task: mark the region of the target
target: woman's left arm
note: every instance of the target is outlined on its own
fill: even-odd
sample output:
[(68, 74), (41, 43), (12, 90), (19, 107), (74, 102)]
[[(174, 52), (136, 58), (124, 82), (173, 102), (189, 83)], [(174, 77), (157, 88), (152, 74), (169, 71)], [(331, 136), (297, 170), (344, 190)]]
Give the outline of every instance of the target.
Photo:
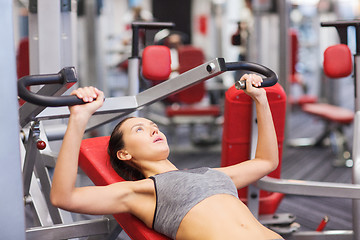
[(277, 139), (272, 117), (270, 109), (265, 90), (262, 88), (255, 88), (254, 86), (260, 85), (262, 80), (260, 76), (252, 74), (245, 74), (242, 78), (242, 80), (246, 80), (247, 89), (245, 91), (254, 101), (256, 108), (258, 131), (257, 145), (254, 159), (242, 162), (232, 166), (217, 169), (225, 173), (232, 178), (237, 188), (242, 188), (260, 179), (276, 169), (278, 165), (279, 160)]

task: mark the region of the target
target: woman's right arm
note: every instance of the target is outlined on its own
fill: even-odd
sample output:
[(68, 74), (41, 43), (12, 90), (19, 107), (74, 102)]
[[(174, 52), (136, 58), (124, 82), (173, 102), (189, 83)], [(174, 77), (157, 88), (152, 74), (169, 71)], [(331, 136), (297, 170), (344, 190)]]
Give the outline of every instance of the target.
[(102, 105), (104, 97), (102, 92), (92, 87), (75, 90), (72, 94), (82, 98), (88, 104), (78, 105), (70, 107), (70, 115), (68, 125), (58, 157), (54, 173), (50, 197), (53, 205), (69, 211), (90, 214), (109, 214), (119, 212), (124, 212), (128, 211), (126, 204), (120, 204), (126, 200), (127, 196), (131, 196), (132, 190), (132, 184), (128, 182), (118, 183), (103, 187), (93, 186), (76, 188), (75, 185), (77, 175), (79, 150), (86, 126), (92, 114)]

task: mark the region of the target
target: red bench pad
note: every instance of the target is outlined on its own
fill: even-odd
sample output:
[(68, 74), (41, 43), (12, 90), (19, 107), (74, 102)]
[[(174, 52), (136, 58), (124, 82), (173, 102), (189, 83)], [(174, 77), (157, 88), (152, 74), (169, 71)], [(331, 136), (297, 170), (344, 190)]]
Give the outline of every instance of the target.
[(290, 96), (289, 98), (288, 96), (288, 102), (293, 105), (300, 105), (300, 106), (304, 104), (312, 103), (316, 103), (318, 100), (319, 99), (315, 96), (309, 95), (304, 95), (297, 98), (297, 99)]
[(316, 103), (312, 104), (304, 104), (301, 109), (305, 112), (321, 117), (330, 121), (335, 122), (346, 124), (348, 124), (352, 123), (354, 116), (354, 115), (353, 111), (340, 107), (324, 103)]
[[(104, 137), (91, 138), (83, 140), (80, 148), (79, 159), (79, 166), (87, 175), (91, 179), (95, 185), (106, 185), (121, 181), (125, 181), (112, 169), (107, 152), (107, 148), (109, 139), (109, 135)], [(170, 239), (147, 227), (143, 222), (134, 216), (128, 213), (122, 213), (120, 214), (115, 214), (114, 217), (131, 239), (138, 240), (168, 240)]]

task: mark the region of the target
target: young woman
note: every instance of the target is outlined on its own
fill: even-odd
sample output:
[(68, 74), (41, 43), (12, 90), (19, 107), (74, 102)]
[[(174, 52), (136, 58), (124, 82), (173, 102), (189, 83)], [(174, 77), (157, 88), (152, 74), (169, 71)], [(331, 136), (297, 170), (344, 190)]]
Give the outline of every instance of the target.
[(258, 125), (258, 140), (255, 158), (232, 166), (217, 169), (203, 168), (187, 170), (179, 170), (167, 159), (169, 154), (169, 147), (165, 136), (152, 121), (144, 118), (129, 118), (122, 122), (115, 128), (110, 140), (108, 149), (114, 169), (121, 174), (123, 169), (137, 173), (130, 176), (131, 181), (120, 182), (105, 186), (74, 187), (77, 174), (79, 149), (87, 122), (96, 109), (102, 105), (104, 97), (102, 92), (92, 87), (75, 90), (73, 94), (84, 100), (87, 104), (70, 107), (70, 116), (68, 126), (58, 158), (54, 174), (51, 195), (51, 200), (54, 205), (69, 211), (88, 214), (114, 214), (122, 212), (130, 212), (141, 220), (149, 227), (174, 239), (236, 239), (255, 240), (281, 239), (281, 236), (261, 225), (244, 204), (238, 199), (236, 190), (252, 183), (273, 171), (278, 166), (278, 152), (277, 141), (265, 89), (252, 87), (261, 85), (262, 80), (260, 76), (252, 74), (241, 77), (247, 82), (246, 94), (250, 95), (256, 104)]

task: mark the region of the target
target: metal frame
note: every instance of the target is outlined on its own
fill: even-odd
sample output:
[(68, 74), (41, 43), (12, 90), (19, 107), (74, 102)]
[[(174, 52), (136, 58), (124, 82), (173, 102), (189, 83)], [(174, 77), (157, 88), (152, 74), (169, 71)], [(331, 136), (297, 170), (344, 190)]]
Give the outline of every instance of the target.
[(19, 142), (18, 110), (18, 106), (16, 82), (16, 73), (14, 45), (13, 16), (13, 1), (0, 1), (0, 8), (2, 12), (0, 15), (0, 22), (4, 23), (0, 35), (1, 50), (0, 55), (0, 70), (2, 79), (0, 82), (0, 99), (1, 103), (0, 108), (2, 115), (0, 119), (0, 123), (3, 128), (0, 140), (1, 171), (0, 178), (0, 186), (2, 193), (0, 199), (0, 227), (1, 237), (5, 239), (14, 239), (25, 240), (25, 233), (21, 230), (25, 228), (25, 216), (24, 211), (21, 169), (20, 163)]
[(106, 217), (102, 219), (97, 219), (73, 222), (69, 212), (64, 211), (53, 206), (50, 201), (50, 197), (51, 181), (43, 158), (47, 156), (46, 153), (39, 150), (36, 145), (38, 140), (47, 140), (45, 134), (41, 125), (38, 121), (34, 121), (29, 132), (29, 136), (25, 145), (22, 145), (21, 152), (25, 154), (24, 159), (23, 175), (24, 181), (24, 203), (29, 205), (35, 214), (35, 222), (38, 227), (35, 227), (26, 229), (26, 239), (63, 239), (87, 236), (101, 235), (101, 237), (94, 239), (104, 239), (105, 234), (107, 239), (116, 239), (122, 229), (112, 217)]
[[(353, 162), (354, 162), (352, 170), (353, 179), (352, 180), (354, 184), (360, 184), (360, 138), (359, 134), (355, 134), (354, 133), (353, 146)], [(353, 223), (354, 239), (359, 240), (360, 238), (360, 199), (355, 199), (357, 200), (353, 200)], [(355, 133), (359, 133), (360, 131), (360, 113), (359, 109), (356, 110), (358, 110), (355, 115), (355, 119), (354, 130)], [(359, 84), (357, 84), (357, 88), (359, 89), (360, 88)], [(359, 104), (358, 107), (360, 107)]]
[(54, 72), (66, 66), (77, 66), (76, 49), (76, 1), (72, 0), (62, 2), (61, 0), (56, 1), (38, 0), (31, 0), (29, 3), (29, 37), (30, 69), (30, 74), (34, 74)]
[[(115, 239), (121, 231), (118, 227), (117, 221), (112, 218), (105, 217), (101, 219), (79, 221), (75, 223), (65, 224), (60, 224), (51, 226), (43, 227), (38, 227), (30, 228), (26, 230), (26, 235), (28, 240), (34, 239), (35, 240), (63, 239), (68, 239), (72, 238), (89, 236), (100, 235), (110, 235), (107, 239)], [(105, 239), (101, 237), (97, 239)]]
[[(135, 111), (140, 108), (151, 104), (187, 87), (216, 76), (226, 71), (224, 59), (220, 58), (217, 58), (186, 72), (178, 76), (163, 82), (157, 85), (137, 94), (138, 95), (131, 96), (115, 97), (106, 99), (102, 107), (95, 112), (93, 117), (90, 120), (86, 130), (90, 130)], [(35, 120), (46, 120), (64, 118), (68, 118), (70, 114), (67, 107), (59, 107), (57, 108), (47, 108), (37, 116), (33, 116)]]
[[(29, 9), (30, 71), (32, 75), (54, 72), (66, 66), (77, 66), (77, 57), (76, 50), (77, 46), (76, 35), (77, 2), (74, 0), (60, 0), (56, 1), (38, 0), (29, 0)], [(28, 239), (59, 239), (63, 236), (79, 237), (82, 231), (85, 235), (100, 234), (110, 234), (111, 227), (108, 220), (102, 223), (102, 230), (99, 224), (95, 224), (91, 222), (80, 224), (73, 222), (70, 212), (60, 210), (52, 206), (49, 200), (49, 195), (51, 183), (45, 164), (53, 164), (54, 161), (51, 156), (43, 151), (39, 151), (36, 147), (36, 143), (40, 133), (36, 130), (32, 129), (25, 145), (21, 144), (21, 151), (24, 164), (24, 169), (25, 203), (30, 204), (36, 215), (39, 228), (28, 229), (26, 235)], [(19, 109), (20, 119), (20, 127), (24, 127), (33, 120), (34, 116), (38, 115), (45, 108), (26, 103)], [(37, 94), (52, 96), (59, 96), (68, 90), (69, 85), (65, 86), (58, 84), (52, 84), (41, 88)], [(44, 131), (42, 131), (42, 140), (47, 141)], [(15, 231), (13, 227), (10, 227), (11, 231)], [(34, 121), (33, 126), (38, 127)], [(13, 24), (7, 24), (11, 28)], [(10, 239), (22, 239), (20, 238), (9, 238)], [(7, 49), (14, 49), (12, 46)]]

